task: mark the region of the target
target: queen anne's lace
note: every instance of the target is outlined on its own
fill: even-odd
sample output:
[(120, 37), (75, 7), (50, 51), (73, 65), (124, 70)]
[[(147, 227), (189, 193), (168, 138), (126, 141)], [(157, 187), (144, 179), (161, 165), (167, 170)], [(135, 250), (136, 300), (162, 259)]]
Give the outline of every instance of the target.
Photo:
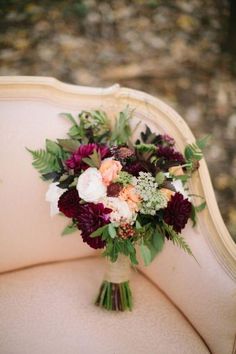
[(132, 183), (140, 196), (141, 196), (142, 200), (141, 204), (140, 213), (145, 214), (155, 215), (156, 211), (157, 211), (166, 207), (167, 205), (167, 200), (163, 193), (159, 190), (158, 189), (158, 185), (155, 180), (151, 173), (147, 172), (140, 172), (138, 177), (134, 177)]

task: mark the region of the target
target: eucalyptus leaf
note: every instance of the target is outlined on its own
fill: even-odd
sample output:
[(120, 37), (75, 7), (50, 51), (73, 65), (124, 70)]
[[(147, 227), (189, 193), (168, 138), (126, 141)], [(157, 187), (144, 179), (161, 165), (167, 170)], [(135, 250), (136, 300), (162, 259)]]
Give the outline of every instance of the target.
[(74, 152), (80, 145), (80, 144), (77, 140), (71, 139), (57, 139), (58, 142), (61, 147), (67, 151), (72, 152)]
[(163, 235), (156, 229), (154, 233), (153, 232), (152, 240), (152, 244), (155, 249), (158, 253), (162, 251), (164, 245), (165, 239)]
[(113, 224), (109, 223), (111, 224), (108, 224), (108, 230), (110, 237), (114, 239), (117, 235), (117, 233), (115, 227), (114, 228)]
[(105, 230), (107, 227), (108, 229), (108, 225), (110, 224), (107, 224), (97, 229), (92, 233), (91, 232), (90, 237), (94, 238), (95, 237), (101, 236)]
[(145, 266), (149, 265), (151, 263), (152, 259), (152, 255), (150, 250), (149, 247), (146, 246), (148, 245), (142, 244), (140, 246), (141, 251), (141, 255), (143, 259)]
[(61, 235), (63, 236), (66, 235), (70, 234), (76, 231), (78, 231), (77, 225), (73, 223), (68, 225), (64, 228), (64, 229)]

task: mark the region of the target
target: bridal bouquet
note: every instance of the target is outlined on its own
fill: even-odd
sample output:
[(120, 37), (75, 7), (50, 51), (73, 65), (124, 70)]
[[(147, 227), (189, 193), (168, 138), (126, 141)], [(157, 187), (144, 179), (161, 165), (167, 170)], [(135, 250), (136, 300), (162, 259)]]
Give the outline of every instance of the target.
[(129, 282), (129, 274), (130, 264), (137, 265), (136, 250), (138, 246), (145, 265), (149, 264), (162, 249), (165, 242), (172, 242), (193, 256), (189, 246), (181, 235), (181, 231), (185, 226), (189, 219), (196, 225), (196, 213), (202, 210), (205, 206), (205, 201), (195, 207), (188, 192), (187, 183), (193, 172), (199, 168), (199, 161), (202, 157), (202, 148), (206, 145), (207, 137), (186, 146), (183, 154), (176, 150), (174, 139), (166, 134), (162, 135), (152, 132), (148, 126), (141, 133), (139, 139), (133, 143), (131, 139), (133, 134), (130, 123), (135, 112), (126, 107), (117, 117), (113, 128), (109, 118), (104, 111), (82, 111), (76, 120), (71, 114), (63, 114), (72, 124), (67, 138), (54, 141), (46, 139), (46, 148), (34, 151), (27, 149), (33, 155), (33, 166), (38, 169), (44, 181), (52, 181), (46, 194), (46, 200), (50, 202), (51, 216), (60, 213), (70, 219), (68, 226), (63, 230), (62, 236), (79, 230), (78, 236), (93, 249), (103, 249), (103, 254), (109, 261), (109, 266), (95, 303), (99, 306), (109, 310), (123, 311), (132, 309), (132, 298)]

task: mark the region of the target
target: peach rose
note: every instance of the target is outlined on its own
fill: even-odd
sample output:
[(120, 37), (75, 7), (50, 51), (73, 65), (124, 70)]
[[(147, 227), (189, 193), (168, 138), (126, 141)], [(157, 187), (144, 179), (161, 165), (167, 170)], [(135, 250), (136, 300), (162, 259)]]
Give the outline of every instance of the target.
[(175, 192), (169, 189), (165, 188), (161, 188), (160, 191), (166, 198), (168, 200), (168, 202), (171, 198), (175, 193)]
[(183, 170), (181, 166), (173, 166), (169, 168), (169, 173), (172, 175), (176, 176), (180, 176), (184, 175), (184, 174)]
[(139, 209), (138, 205), (141, 199), (139, 195), (137, 193), (134, 187), (135, 186), (129, 185), (122, 189), (122, 190), (119, 195), (120, 198), (127, 202), (132, 210), (137, 212)]
[(122, 166), (120, 162), (112, 159), (106, 159), (102, 161), (102, 162), (99, 170), (102, 176), (104, 184), (107, 186), (114, 180), (118, 177), (118, 175), (122, 168)]

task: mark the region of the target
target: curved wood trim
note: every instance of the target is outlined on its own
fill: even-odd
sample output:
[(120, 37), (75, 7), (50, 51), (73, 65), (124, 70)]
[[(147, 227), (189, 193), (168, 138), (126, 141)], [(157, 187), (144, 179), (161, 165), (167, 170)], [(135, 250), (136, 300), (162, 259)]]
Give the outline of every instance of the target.
[[(139, 108), (146, 109), (150, 114), (150, 119), (155, 122), (154, 118), (155, 114), (163, 115), (171, 127), (176, 130), (176, 139), (181, 150), (186, 143), (190, 143), (195, 140), (191, 131), (180, 115), (179, 115), (169, 106), (162, 101), (154, 97), (143, 92), (121, 87), (117, 84), (107, 88), (95, 88), (72, 85), (63, 83), (53, 78), (44, 77), (14, 76), (8, 77), (0, 77), (0, 98), (5, 100), (14, 98), (21, 99), (31, 98), (34, 99), (44, 99), (72, 105), (76, 105), (79, 96), (101, 96), (101, 99), (111, 99), (124, 104), (128, 103)], [(208, 233), (201, 232), (205, 235), (212, 235), (205, 237), (207, 242), (219, 263), (231, 277), (236, 280), (236, 247), (224, 223), (218, 208), (207, 166), (203, 159), (199, 171), (192, 180), (192, 188), (197, 194), (204, 195), (209, 208), (203, 212), (203, 216), (208, 229)]]

